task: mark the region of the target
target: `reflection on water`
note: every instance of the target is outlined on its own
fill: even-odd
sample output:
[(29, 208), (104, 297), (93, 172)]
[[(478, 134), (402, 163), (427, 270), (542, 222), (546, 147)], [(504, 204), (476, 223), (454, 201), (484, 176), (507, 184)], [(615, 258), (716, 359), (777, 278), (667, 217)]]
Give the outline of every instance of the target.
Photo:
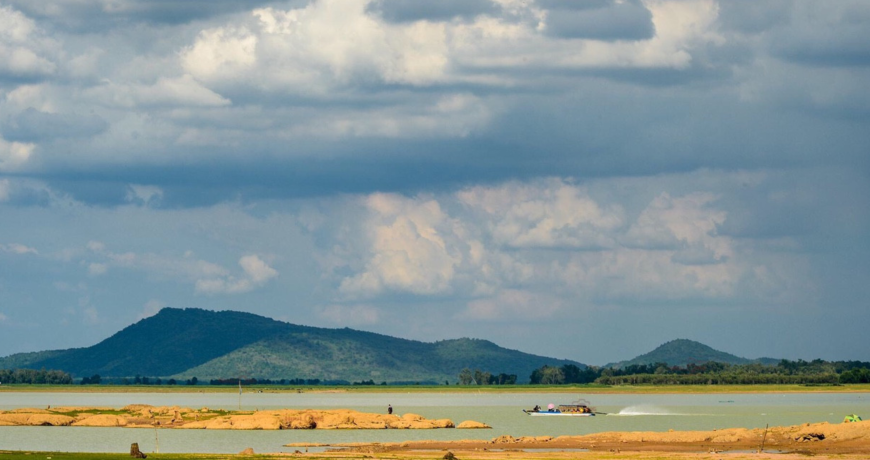
[(709, 430), (735, 427), (760, 428), (768, 424), (772, 426), (822, 422), (840, 423), (847, 413), (870, 414), (870, 393), (852, 393), (661, 395), (630, 394), (586, 396), (598, 410), (611, 415), (592, 417), (530, 417), (521, 412), (524, 408), (569, 402), (581, 395), (508, 393), (495, 394), (411, 393), (365, 394), (318, 393), (246, 393), (240, 396), (232, 393), (192, 393), (182, 394), (150, 393), (17, 393), (0, 391), (0, 410), (28, 407), (86, 406), (121, 407), (130, 404), (148, 404), (159, 406), (208, 407), (214, 409), (345, 408), (369, 412), (384, 412), (390, 403), (397, 414), (414, 413), (429, 418), (448, 418), (456, 422), (475, 420), (492, 426), (493, 430), (325, 430), (247, 431), (61, 427), (0, 427), (0, 449), (101, 452), (128, 452), (131, 443), (137, 442), (144, 452), (172, 452), (237, 453), (250, 446), (258, 453), (305, 451), (299, 447), (282, 447), (290, 443), (398, 442), (416, 440), (490, 439), (501, 435), (522, 436), (546, 436), (577, 435), (605, 431)]

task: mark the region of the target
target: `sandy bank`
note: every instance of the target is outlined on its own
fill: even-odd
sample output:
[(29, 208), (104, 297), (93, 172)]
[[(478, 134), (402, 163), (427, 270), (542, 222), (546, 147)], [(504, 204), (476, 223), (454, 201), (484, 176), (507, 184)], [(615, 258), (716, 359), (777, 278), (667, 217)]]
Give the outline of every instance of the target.
[(450, 441), (414, 441), (398, 443), (354, 444), (336, 445), (357, 452), (398, 452), (448, 450), (463, 458), (457, 452), (497, 452), (534, 451), (536, 458), (541, 450), (551, 451), (568, 450), (577, 454), (579, 450), (604, 453), (647, 452), (694, 453), (751, 452), (755, 455), (764, 445), (764, 451), (771, 453), (794, 453), (818, 455), (856, 455), (870, 458), (870, 421), (836, 424), (822, 423), (764, 429), (750, 429), (738, 428), (708, 431), (630, 432), (604, 432), (581, 436), (539, 437), (523, 437), (499, 436), (488, 441), (476, 440)]
[(194, 409), (183, 407), (159, 407), (136, 404), (119, 409), (78, 407), (60, 407), (41, 409), (29, 408), (0, 412), (0, 426), (76, 426), (99, 427), (154, 427), (182, 429), (268, 430), (303, 429), (405, 429), (490, 428), (486, 425), (473, 421), (464, 421), (458, 425), (448, 419), (427, 419), (419, 415), (407, 413), (402, 415), (365, 413), (351, 410), (294, 410), (290, 409), (261, 411), (216, 411), (208, 408)]

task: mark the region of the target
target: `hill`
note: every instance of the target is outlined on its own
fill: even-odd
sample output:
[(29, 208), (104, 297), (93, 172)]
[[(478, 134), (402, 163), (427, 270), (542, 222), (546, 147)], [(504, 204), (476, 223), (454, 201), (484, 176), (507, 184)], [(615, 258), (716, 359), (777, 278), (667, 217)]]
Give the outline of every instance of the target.
[(127, 377), (140, 376), (183, 379), (195, 377), (202, 381), (222, 378), (293, 379), (297, 378), (347, 382), (371, 380), (377, 382), (455, 382), (460, 371), (465, 367), (495, 374), (516, 374), (519, 382), (527, 382), (532, 371), (544, 365), (559, 366), (570, 363), (584, 368), (582, 363), (539, 356), (503, 348), (489, 341), (465, 338), (428, 343), (350, 329), (332, 329), (295, 325), (248, 313), (229, 311), (216, 312), (207, 310), (165, 308), (156, 315), (133, 324), (91, 347), (14, 355), (0, 359), (0, 368), (61, 369), (79, 378), (98, 374), (103, 377)]
[(631, 360), (608, 364), (604, 367), (623, 368), (632, 365), (638, 365), (660, 363), (666, 363), (670, 366), (679, 366), (683, 367), (690, 363), (698, 364), (712, 361), (731, 364), (747, 364), (754, 361), (720, 351), (698, 342), (686, 339), (677, 339), (665, 343), (648, 353), (636, 357)]

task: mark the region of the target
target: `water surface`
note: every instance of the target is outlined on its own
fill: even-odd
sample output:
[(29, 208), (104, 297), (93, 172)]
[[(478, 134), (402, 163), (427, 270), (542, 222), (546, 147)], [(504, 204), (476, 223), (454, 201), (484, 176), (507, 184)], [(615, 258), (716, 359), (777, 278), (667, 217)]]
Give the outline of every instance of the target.
[(496, 394), (452, 393), (247, 393), (241, 395), (230, 393), (61, 393), (2, 392), (0, 396), (0, 411), (23, 407), (80, 406), (121, 407), (132, 404), (237, 410), (346, 408), (367, 412), (385, 412), (388, 404), (392, 404), (396, 414), (413, 413), (434, 419), (449, 418), (457, 424), (465, 420), (475, 420), (492, 426), (491, 430), (295, 430), (271, 431), (192, 430), (70, 427), (0, 427), (0, 449), (23, 450), (102, 452), (128, 452), (131, 443), (137, 442), (143, 452), (214, 453), (236, 453), (250, 446), (257, 452), (291, 452), (305, 448), (281, 447), (289, 443), (397, 442), (415, 440), (490, 439), (501, 435), (522, 436), (545, 436), (576, 435), (607, 431), (709, 430), (738, 427), (753, 428), (823, 422), (840, 423), (846, 414), (870, 415), (870, 393), (656, 394), (589, 395), (585, 397), (599, 410), (608, 414), (594, 417), (528, 417), (521, 410), (538, 405), (569, 403), (580, 397), (558, 393), (500, 393)]

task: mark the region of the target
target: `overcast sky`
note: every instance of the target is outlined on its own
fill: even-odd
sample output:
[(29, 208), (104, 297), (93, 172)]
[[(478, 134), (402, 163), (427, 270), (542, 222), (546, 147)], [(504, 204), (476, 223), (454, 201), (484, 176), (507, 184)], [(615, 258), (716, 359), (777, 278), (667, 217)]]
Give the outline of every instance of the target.
[(245, 311), (303, 325), (359, 329), (425, 341), (473, 336), (522, 351), (599, 365), (633, 357), (675, 338), (689, 338), (746, 358), (870, 359), (870, 119), (870, 1), (610, 0), (43, 0), (0, 0), (0, 354), (89, 346), (166, 306)]

